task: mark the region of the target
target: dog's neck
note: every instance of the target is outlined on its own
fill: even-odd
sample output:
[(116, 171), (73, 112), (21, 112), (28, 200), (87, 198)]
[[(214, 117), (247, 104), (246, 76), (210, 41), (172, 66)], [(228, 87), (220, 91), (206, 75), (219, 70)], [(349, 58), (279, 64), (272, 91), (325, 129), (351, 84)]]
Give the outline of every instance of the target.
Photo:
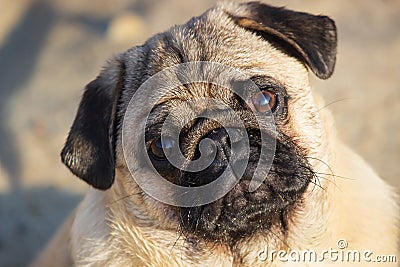
[[(168, 261), (168, 266), (185, 266), (189, 263), (205, 266), (224, 266), (233, 264), (243, 266), (256, 266), (261, 263), (265, 266), (266, 262), (260, 262), (258, 258), (260, 251), (266, 248), (277, 251), (298, 248), (307, 248), (314, 242), (321, 246), (321, 240), (331, 240), (325, 237), (329, 234), (326, 217), (321, 215), (326, 213), (329, 207), (311, 205), (307, 207), (306, 203), (319, 202), (328, 195), (326, 191), (316, 190), (309, 197), (316, 200), (309, 199), (288, 226), (288, 232), (284, 233), (280, 226), (272, 227), (268, 233), (244, 240), (236, 244), (234, 248), (228, 248), (222, 245), (194, 245), (181, 236), (175, 227), (166, 229), (160, 226), (158, 221), (154, 219), (153, 212), (140, 205), (135, 205), (135, 198), (129, 197), (126, 191), (127, 184), (123, 184), (124, 179), (117, 176), (116, 182), (111, 190), (104, 192), (98, 192), (92, 193), (106, 203), (105, 224), (99, 224), (93, 227), (107, 227), (108, 241), (104, 243), (108, 250), (115, 248), (113, 252), (113, 261), (117, 258), (119, 263), (127, 265), (136, 264), (140, 262), (154, 262), (154, 266), (164, 266)], [(106, 261), (111, 257), (102, 257)], [(297, 242), (303, 240), (303, 245)], [(110, 262), (103, 262), (108, 266)]]

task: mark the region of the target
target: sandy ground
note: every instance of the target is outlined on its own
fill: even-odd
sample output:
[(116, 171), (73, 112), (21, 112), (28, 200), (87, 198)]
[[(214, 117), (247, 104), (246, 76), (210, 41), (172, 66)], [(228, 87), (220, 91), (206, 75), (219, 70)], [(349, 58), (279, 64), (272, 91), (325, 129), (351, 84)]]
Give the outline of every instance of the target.
[[(69, 173), (59, 160), (59, 153), (76, 110), (83, 86), (96, 76), (101, 67), (108, 58), (119, 51), (144, 42), (148, 37), (173, 25), (185, 22), (188, 18), (199, 14), (213, 4), (213, 0), (198, 1), (158, 0), (134, 0), (66, 1), (0, 0), (0, 266), (25, 266), (43, 246), (62, 221), (82, 198), (87, 186)], [(328, 0), (286, 1), (270, 0), (270, 4), (285, 5), (294, 9), (329, 15), (336, 20), (339, 31), (339, 50), (337, 67), (334, 76), (328, 81), (312, 80), (315, 90), (323, 96), (334, 114), (341, 138), (362, 155), (393, 186), (400, 187), (400, 1)]]

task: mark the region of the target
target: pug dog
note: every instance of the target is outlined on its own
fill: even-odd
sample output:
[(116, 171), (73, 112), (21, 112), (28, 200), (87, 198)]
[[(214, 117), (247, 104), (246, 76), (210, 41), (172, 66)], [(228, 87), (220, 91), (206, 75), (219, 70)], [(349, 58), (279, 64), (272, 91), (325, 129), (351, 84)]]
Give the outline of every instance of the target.
[[(242, 3), (221, 3), (183, 25), (176, 26), (149, 39), (144, 45), (134, 47), (110, 60), (98, 77), (87, 85), (61, 156), (64, 164), (77, 176), (92, 186), (84, 199), (37, 261), (36, 266), (343, 266), (378, 266), (378, 255), (392, 256), (384, 266), (395, 266), (399, 229), (398, 219), (399, 211), (394, 191), (363, 160), (338, 139), (330, 113), (310, 88), (308, 69), (320, 79), (327, 79), (333, 74), (336, 59), (337, 35), (335, 23), (328, 17), (298, 12), (257, 2)], [(227, 86), (198, 79), (188, 84), (183, 77), (193, 69), (212, 79), (226, 81)], [(149, 85), (147, 81), (169, 69), (191, 62), (197, 67), (182, 69), (179, 77), (175, 69)], [(182, 165), (211, 156), (206, 167), (196, 171), (184, 169)], [(232, 169), (234, 154), (248, 156), (241, 175)], [(162, 128), (171, 112), (170, 125), (179, 129), (173, 134), (162, 136)], [(317, 258), (295, 258), (292, 252), (313, 251)], [(185, 157), (181, 167), (170, 162), (176, 153)], [(232, 150), (241, 139), (246, 139), (246, 149)], [(228, 130), (239, 128), (240, 122), (244, 130), (236, 137)], [(198, 190), (220, 179), (224, 173), (223, 181), (203, 191)], [(273, 124), (257, 120), (257, 115), (273, 119)], [(258, 181), (254, 179), (257, 168), (268, 166), (258, 174)], [(213, 145), (201, 147), (205, 139), (213, 141)], [(230, 71), (221, 71), (221, 67), (210, 68), (208, 64), (215, 64)], [(354, 256), (358, 251), (361, 258), (349, 258), (347, 251)], [(263, 155), (263, 134), (268, 142)], [(195, 102), (212, 98), (213, 102)], [(235, 70), (244, 76), (231, 75)], [(177, 194), (175, 190), (185, 190)]]

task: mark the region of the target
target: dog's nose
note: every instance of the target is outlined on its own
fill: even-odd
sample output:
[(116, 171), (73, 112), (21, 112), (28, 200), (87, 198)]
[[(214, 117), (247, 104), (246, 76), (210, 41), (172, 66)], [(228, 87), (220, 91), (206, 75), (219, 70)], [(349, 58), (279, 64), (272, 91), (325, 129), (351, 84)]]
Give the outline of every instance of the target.
[[(202, 157), (209, 157), (214, 156), (214, 158), (209, 166), (203, 170), (198, 172), (192, 173), (187, 172), (184, 176), (184, 178), (182, 182), (184, 186), (199, 186), (207, 184), (219, 178), (228, 166), (231, 156), (231, 150), (232, 144), (239, 142), (244, 138), (239, 131), (232, 129), (227, 130), (223, 128), (217, 128), (205, 135), (199, 143), (196, 149), (195, 154), (193, 159), (196, 160)], [(201, 147), (201, 142), (207, 139), (206, 146)]]

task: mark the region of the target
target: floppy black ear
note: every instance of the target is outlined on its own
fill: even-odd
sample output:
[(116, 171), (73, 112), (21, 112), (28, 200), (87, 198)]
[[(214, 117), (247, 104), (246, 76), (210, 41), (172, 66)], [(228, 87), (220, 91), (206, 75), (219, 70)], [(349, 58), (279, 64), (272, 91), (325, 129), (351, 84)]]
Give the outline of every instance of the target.
[(274, 7), (258, 2), (248, 2), (240, 5), (246, 9), (245, 14), (236, 15), (231, 13), (230, 15), (238, 25), (245, 28), (256, 32), (291, 55), (296, 57), (309, 66), (316, 76), (322, 79), (328, 79), (333, 73), (336, 60), (337, 36), (336, 27), (334, 21), (325, 16), (317, 16), (306, 13), (293, 11), (278, 7)]
[(106, 190), (113, 184), (115, 173), (116, 112), (118, 100), (123, 83), (124, 64), (118, 59), (114, 59), (108, 65), (100, 74), (96, 79), (89, 83), (86, 87), (75, 118), (65, 145), (61, 153), (61, 157), (64, 164), (76, 175), (97, 189)]

